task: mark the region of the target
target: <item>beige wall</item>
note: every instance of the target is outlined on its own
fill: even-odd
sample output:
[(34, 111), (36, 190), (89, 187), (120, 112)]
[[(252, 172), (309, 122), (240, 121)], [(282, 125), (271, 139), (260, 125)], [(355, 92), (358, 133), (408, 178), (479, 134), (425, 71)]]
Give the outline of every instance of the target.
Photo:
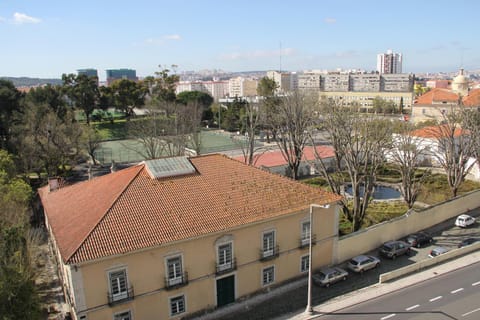
[(480, 207), (480, 191), (475, 191), (468, 194), (421, 211), (416, 211), (412, 210), (407, 214), (403, 216), (371, 227), (343, 237), (338, 242), (338, 250), (337, 263), (345, 261), (355, 256), (378, 248), (382, 243), (390, 240), (402, 238), (407, 235), (427, 228), (475, 208)]
[[(279, 219), (273, 220), (227, 232), (145, 251), (78, 266), (77, 271), (72, 267), (72, 273), (81, 273), (81, 275), (72, 275), (76, 279), (83, 279), (84, 296), (87, 312), (76, 309), (77, 314), (86, 315), (88, 320), (97, 319), (113, 319), (114, 313), (130, 310), (134, 319), (170, 319), (169, 298), (183, 294), (186, 298), (186, 312), (178, 317), (184, 316), (189, 313), (216, 306), (216, 279), (228, 275), (235, 274), (235, 299), (245, 296), (266, 288), (262, 286), (262, 268), (275, 265), (275, 285), (292, 278), (303, 275), (300, 271), (301, 257), (308, 254), (308, 247), (298, 249), (301, 235), (301, 222), (308, 219), (308, 210)], [(327, 209), (314, 208), (313, 234), (316, 234), (318, 243), (313, 247), (313, 267), (316, 268), (333, 263), (333, 248), (336, 247), (338, 223), (336, 205)], [(134, 288), (134, 299), (111, 307), (107, 306), (108, 280), (108, 271), (127, 267), (128, 281)], [(188, 273), (189, 285), (168, 291), (164, 289), (165, 265), (165, 257), (174, 254), (181, 254), (183, 258), (183, 267)], [(225, 236), (233, 238), (234, 257), (237, 261), (237, 269), (231, 273), (219, 276), (215, 275), (216, 251), (215, 242)], [(259, 261), (263, 231), (276, 230), (276, 242), (279, 246), (280, 254), (277, 258), (263, 262)]]

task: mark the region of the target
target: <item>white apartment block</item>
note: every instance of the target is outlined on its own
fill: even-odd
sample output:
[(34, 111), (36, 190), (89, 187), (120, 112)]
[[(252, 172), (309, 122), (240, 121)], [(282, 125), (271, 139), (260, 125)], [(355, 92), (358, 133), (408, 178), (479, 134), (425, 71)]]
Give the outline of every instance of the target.
[(381, 74), (391, 74), (402, 73), (402, 53), (395, 53), (391, 50), (387, 50), (387, 52), (382, 54), (377, 54), (377, 71)]
[(231, 78), (228, 82), (229, 88), (228, 93), (229, 97), (252, 97), (257, 95), (258, 80), (251, 79), (247, 79), (242, 77)]
[(227, 96), (229, 92), (229, 81), (194, 81), (196, 82), (188, 81), (182, 81), (177, 83), (176, 90), (176, 94), (186, 91), (197, 91), (204, 92), (210, 94), (213, 98), (215, 102)]
[(268, 71), (266, 75), (269, 78), (275, 81), (278, 87), (277, 89), (277, 93), (282, 93), (294, 90), (298, 87), (297, 75), (293, 73), (288, 72)]

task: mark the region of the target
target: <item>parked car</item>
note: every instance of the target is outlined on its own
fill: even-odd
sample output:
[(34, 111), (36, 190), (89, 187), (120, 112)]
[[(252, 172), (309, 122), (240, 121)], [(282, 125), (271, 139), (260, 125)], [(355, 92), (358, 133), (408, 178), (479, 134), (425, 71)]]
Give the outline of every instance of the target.
[(333, 267), (331, 268), (326, 268), (322, 269), (317, 273), (313, 275), (313, 279), (314, 283), (321, 286), (328, 287), (332, 284), (342, 280), (346, 280), (348, 276), (348, 272), (338, 267)]
[(380, 255), (393, 259), (397, 258), (396, 257), (401, 255), (410, 253), (410, 251), (411, 245), (408, 243), (403, 241), (397, 240), (399, 241), (390, 241), (386, 242), (381, 246), (379, 251)]
[(434, 247), (430, 252), (429, 257), (432, 258), (436, 257), (437, 256), (445, 253), (449, 251), (450, 250), (444, 247)]
[(431, 244), (433, 241), (433, 239), (428, 233), (424, 232), (418, 232), (407, 236), (405, 241), (411, 245), (413, 247), (415, 247), (420, 248), (421, 246)]
[(463, 214), (458, 216), (455, 222), (455, 225), (459, 227), (463, 227), (464, 228), (474, 224), (476, 220), (475, 219), (475, 218), (466, 214)]
[(480, 241), (480, 238), (468, 238), (463, 240), (458, 244), (458, 248), (459, 248), (470, 245), (476, 242)]
[(380, 260), (376, 257), (368, 255), (359, 255), (359, 256), (352, 258), (348, 263), (348, 268), (353, 271), (356, 272), (362, 273), (370, 269), (375, 268), (380, 264)]

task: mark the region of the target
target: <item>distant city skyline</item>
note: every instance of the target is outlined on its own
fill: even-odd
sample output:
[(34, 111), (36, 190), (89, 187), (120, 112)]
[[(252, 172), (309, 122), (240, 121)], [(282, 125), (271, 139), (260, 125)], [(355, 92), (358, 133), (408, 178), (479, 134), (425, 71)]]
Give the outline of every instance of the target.
[(480, 2), (475, 0), (445, 1), (408, 1), (396, 2), (343, 0), (339, 1), (298, 0), (294, 2), (273, 0), (232, 2), (211, 0), (199, 1), (166, 1), (140, 0), (135, 2), (103, 1), (86, 1), (78, 2), (21, 0), (0, 2), (0, 37), (3, 41), (0, 68), (0, 76), (19, 77), (59, 78), (64, 73), (76, 73), (78, 69), (97, 68), (100, 80), (105, 81), (107, 69), (135, 69), (139, 78), (152, 75), (162, 67), (178, 66), (178, 71), (217, 69), (233, 72), (261, 70), (283, 70), (287, 71), (351, 69), (376, 70), (377, 55), (390, 49), (402, 54), (404, 73), (451, 72), (463, 67), (467, 70), (480, 70), (480, 44), (475, 39), (474, 33)]

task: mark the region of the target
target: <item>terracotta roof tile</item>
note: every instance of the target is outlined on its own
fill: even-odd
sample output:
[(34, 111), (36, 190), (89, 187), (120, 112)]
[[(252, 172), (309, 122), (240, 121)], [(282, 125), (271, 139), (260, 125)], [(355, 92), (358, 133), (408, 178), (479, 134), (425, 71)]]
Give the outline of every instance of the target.
[(295, 181), (248, 166), (222, 155), (209, 155), (190, 158), (191, 163), (197, 168), (197, 173), (178, 177), (152, 179), (148, 174), (144, 164), (52, 192), (48, 192), (48, 187), (43, 188), (40, 193), (44, 208), (64, 261), (68, 263), (77, 263), (129, 252), (217, 232), (284, 215), (307, 208), (311, 203), (326, 204), (340, 200), (339, 196)]
[(445, 102), (448, 103), (457, 103), (459, 100), (459, 95), (448, 89), (439, 88), (435, 88), (431, 90), (422, 95), (423, 96), (418, 97), (416, 104), (428, 105)]
[(464, 97), (463, 102), (464, 105), (470, 107), (480, 107), (480, 89), (472, 89), (466, 97)]
[[(431, 126), (411, 131), (410, 134), (412, 136), (429, 139), (437, 139), (442, 136), (446, 136), (451, 132), (448, 126), (446, 125), (443, 125), (439, 126)], [(455, 128), (454, 136), (457, 137), (463, 134), (467, 134), (466, 130), (462, 130), (461, 128)]]

